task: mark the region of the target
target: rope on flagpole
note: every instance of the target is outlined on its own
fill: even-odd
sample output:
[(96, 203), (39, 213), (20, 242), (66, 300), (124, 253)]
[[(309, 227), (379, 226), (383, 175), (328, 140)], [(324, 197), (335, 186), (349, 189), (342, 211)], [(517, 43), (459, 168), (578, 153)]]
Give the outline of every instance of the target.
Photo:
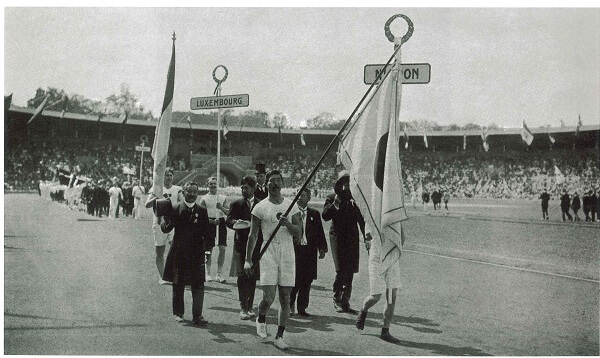
[[(394, 52), (368, 89), (361, 99), (358, 104), (328, 146), (302, 186), (298, 191), (292, 202), (283, 215), (287, 217), (289, 213), (298, 200), (301, 194), (306, 188), (314, 176), (327, 155), (331, 150), (336, 142), (342, 135), (344, 131), (373, 88), (379, 81), (382, 75), (387, 72), (388, 67), (399, 51), (402, 44), (408, 40), (412, 35), (414, 28), (411, 20), (406, 15), (398, 14), (390, 18), (386, 23), (384, 30), (389, 40), (391, 34), (392, 38), (390, 41), (394, 42), (394, 38), (389, 29), (389, 25), (395, 18), (400, 17), (406, 20), (409, 25), (408, 31), (402, 38), (401, 44), (395, 47)], [(257, 261), (261, 261), (260, 260), (281, 226), (280, 221), (275, 228), (261, 250)]]

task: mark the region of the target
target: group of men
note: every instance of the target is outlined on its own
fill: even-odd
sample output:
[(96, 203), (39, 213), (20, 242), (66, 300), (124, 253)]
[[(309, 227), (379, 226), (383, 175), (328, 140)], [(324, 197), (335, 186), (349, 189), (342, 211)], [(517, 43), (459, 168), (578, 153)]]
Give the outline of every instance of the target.
[(120, 214), (125, 217), (131, 216), (136, 219), (141, 219), (141, 201), (145, 191), (144, 187), (134, 178), (132, 182), (124, 181), (121, 185), (116, 177), (110, 180), (100, 181), (98, 183), (91, 181), (85, 184), (81, 190), (81, 202), (86, 208), (86, 210), (89, 215), (101, 217), (104, 215), (110, 218), (118, 218)]
[[(393, 342), (398, 341), (389, 334), (389, 326), (393, 312), (396, 290), (399, 286), (399, 269), (393, 272), (398, 276), (392, 279), (378, 277), (377, 264), (380, 258), (376, 248), (369, 261), (370, 280), (382, 283), (373, 286), (359, 313), (350, 306), (353, 275), (358, 272), (360, 236), (368, 249), (377, 247), (376, 242), (371, 246), (371, 234), (365, 231), (365, 221), (350, 192), (348, 173), (340, 176), (335, 186), (335, 193), (327, 197), (322, 213), (307, 206), (311, 199), (311, 190), (305, 189), (299, 190), (297, 203), (293, 205), (291, 200), (282, 196), (283, 176), (278, 170), (265, 171), (264, 165), (257, 165), (256, 176), (245, 176), (240, 183), (242, 198), (231, 203), (223, 195), (217, 195), (218, 185), (215, 177), (208, 180), (209, 192), (199, 199), (199, 183), (189, 182), (181, 188), (172, 184), (172, 171), (166, 170), (162, 197), (170, 199), (172, 209), (157, 210), (153, 224), (157, 266), (161, 284), (172, 284), (173, 295), (172, 310), (176, 321), (183, 322), (184, 309), (183, 294), (186, 285), (190, 285), (192, 294), (192, 323), (205, 327), (208, 323), (203, 316), (204, 283), (212, 279), (211, 272), (212, 250), (217, 242), (219, 250), (215, 280), (224, 283), (223, 268), (228, 228), (235, 231), (229, 276), (237, 277), (237, 284), (240, 309), (239, 318), (243, 320), (256, 318), (256, 330), (259, 337), (267, 338), (267, 311), (277, 297), (280, 303), (274, 345), (281, 349), (287, 349), (288, 345), (283, 338), (289, 315), (311, 316), (307, 311), (312, 281), (317, 278), (317, 261), (324, 258), (328, 250), (322, 220), (331, 221), (330, 242), (336, 273), (333, 289), (333, 306), (337, 312), (358, 314), (356, 328), (363, 330), (367, 312), (380, 298), (382, 293), (388, 293), (381, 338)], [(146, 207), (158, 207), (156, 190), (151, 187)], [(257, 282), (259, 281), (263, 294), (255, 312), (254, 299)], [(165, 262), (163, 258), (167, 241), (171, 245)]]
[[(560, 198), (560, 204), (563, 222), (567, 221), (573, 221), (577, 222), (581, 221), (578, 210), (583, 209), (585, 222), (600, 222), (600, 217), (596, 217), (600, 212), (600, 201), (596, 192), (596, 189), (591, 189), (584, 193), (583, 199), (581, 198), (576, 190), (571, 198), (568, 191), (565, 187)], [(540, 196), (542, 209), (543, 220), (549, 220), (548, 211), (550, 196), (545, 188), (543, 192)], [(570, 210), (574, 211), (572, 216)]]
[[(430, 196), (428, 189), (423, 188), (420, 199), (423, 207), (423, 211), (427, 213), (427, 207), (431, 198), (434, 210), (442, 210), (441, 204), (443, 199), (445, 211), (449, 211), (448, 204), (450, 197), (449, 190), (443, 190), (440, 188), (435, 188)], [(411, 204), (414, 210), (417, 206), (416, 204), (419, 199), (417, 190), (413, 189), (410, 194)]]

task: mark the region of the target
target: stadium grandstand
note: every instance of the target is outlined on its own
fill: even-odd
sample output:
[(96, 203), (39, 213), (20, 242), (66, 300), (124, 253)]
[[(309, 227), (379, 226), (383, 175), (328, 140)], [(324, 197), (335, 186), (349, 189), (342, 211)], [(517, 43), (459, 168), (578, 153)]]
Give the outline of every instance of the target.
[[(487, 139), (489, 150), (484, 150), (481, 130), (468, 130), (427, 132), (427, 147), (422, 132), (407, 132), (409, 147), (405, 148), (405, 138), (400, 138), (404, 182), (408, 193), (420, 186), (443, 189), (456, 197), (537, 198), (544, 187), (555, 194), (563, 187), (573, 189), (597, 187), (600, 182), (599, 147), (600, 124), (565, 127), (531, 128), (535, 141), (529, 146), (521, 139), (521, 128), (489, 129)], [(39, 181), (57, 181), (57, 168), (67, 172), (73, 172), (87, 180), (101, 181), (117, 177), (122, 181), (139, 177), (147, 188), (151, 185), (153, 163), (149, 152), (136, 151), (136, 146), (152, 147), (156, 121), (132, 119), (124, 122), (116, 117), (79, 114), (45, 110), (33, 123), (27, 124), (35, 109), (11, 105), (5, 111), (5, 164), (4, 181), (5, 191), (37, 190)], [(336, 136), (337, 130), (240, 127), (233, 125), (221, 143), (221, 170), (222, 186), (236, 186), (243, 175), (254, 174), (255, 163), (264, 163), (267, 168), (278, 168), (283, 171), (287, 188), (300, 187), (329, 144)], [(179, 121), (172, 124), (168, 166), (175, 170), (175, 183), (193, 180), (203, 183), (216, 172), (217, 125), (195, 124)], [(321, 197), (331, 192), (336, 172), (336, 154), (334, 149), (327, 157), (309, 186)]]

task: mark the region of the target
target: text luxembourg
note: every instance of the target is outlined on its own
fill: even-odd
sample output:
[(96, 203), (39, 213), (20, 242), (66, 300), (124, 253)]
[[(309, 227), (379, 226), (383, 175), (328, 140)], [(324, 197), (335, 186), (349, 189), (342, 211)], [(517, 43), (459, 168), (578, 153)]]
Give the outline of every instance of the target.
[(213, 97), (199, 97), (191, 99), (191, 109), (205, 109), (218, 108), (241, 107), (245, 107), (249, 105), (249, 98), (247, 94), (242, 94), (240, 95), (219, 96)]

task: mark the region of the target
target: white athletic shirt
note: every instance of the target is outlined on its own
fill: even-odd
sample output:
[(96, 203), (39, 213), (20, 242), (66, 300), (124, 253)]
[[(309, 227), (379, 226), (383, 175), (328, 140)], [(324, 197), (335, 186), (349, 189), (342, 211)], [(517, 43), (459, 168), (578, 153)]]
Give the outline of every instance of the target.
[(208, 213), (208, 217), (212, 219), (222, 218), (226, 217), (224, 213), (216, 208), (217, 200), (217, 196), (220, 203), (223, 204), (227, 196), (221, 195), (215, 195), (208, 193), (202, 197), (201, 201), (204, 201)]
[[(292, 202), (289, 199), (285, 198), (281, 204), (277, 205), (272, 203), (266, 198), (255, 205), (251, 214), (262, 220), (261, 221), (261, 227), (265, 241), (269, 238), (277, 225), (279, 221), (276, 214), (280, 213), (283, 215)], [(286, 227), (280, 227), (272, 241), (274, 243), (282, 243), (289, 242), (293, 251), (293, 243), (292, 236)], [(292, 216), (300, 212), (295, 204), (288, 215), (288, 220), (292, 223)]]

